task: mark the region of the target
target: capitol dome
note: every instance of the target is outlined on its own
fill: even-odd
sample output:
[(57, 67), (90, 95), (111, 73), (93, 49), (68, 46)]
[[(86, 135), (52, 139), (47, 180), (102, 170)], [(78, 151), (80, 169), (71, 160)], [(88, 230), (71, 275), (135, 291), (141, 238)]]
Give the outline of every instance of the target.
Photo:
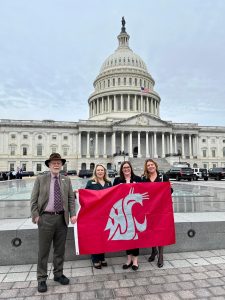
[(129, 47), (129, 36), (126, 31), (124, 18), (123, 17), (121, 31), (117, 38), (119, 43), (118, 47), (115, 52), (108, 57), (104, 62), (97, 77), (94, 82), (95, 91), (90, 96), (88, 100), (89, 106), (89, 119), (96, 120), (111, 119), (115, 119), (117, 120), (127, 118), (142, 112), (149, 113), (155, 117), (159, 118), (159, 111), (160, 97), (154, 90), (154, 80), (149, 73), (146, 65), (139, 55), (135, 54)]

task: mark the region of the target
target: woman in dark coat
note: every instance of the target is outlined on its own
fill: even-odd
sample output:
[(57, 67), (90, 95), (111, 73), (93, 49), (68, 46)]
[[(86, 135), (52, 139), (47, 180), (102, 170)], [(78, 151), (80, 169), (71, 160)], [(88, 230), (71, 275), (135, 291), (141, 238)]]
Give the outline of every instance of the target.
[[(105, 167), (101, 164), (97, 164), (94, 171), (92, 179), (87, 182), (86, 189), (96, 190), (100, 190), (108, 188), (112, 186), (111, 182), (107, 177), (107, 171)], [(107, 266), (107, 263), (105, 259), (105, 254), (103, 253), (99, 254), (92, 254), (91, 257), (94, 268), (101, 269), (102, 266)]]
[[(120, 184), (129, 183), (134, 183), (141, 182), (141, 177), (135, 175), (133, 171), (131, 163), (129, 161), (125, 161), (121, 164), (120, 171), (120, 176), (115, 178), (113, 184), (113, 186)], [(127, 260), (126, 264), (123, 265), (123, 269), (127, 269), (131, 267), (132, 267), (133, 270), (138, 270), (138, 260), (139, 250), (138, 248), (136, 249), (131, 249), (126, 251), (127, 256)]]
[[(169, 180), (167, 176), (165, 175), (159, 175), (158, 166), (158, 165), (155, 161), (151, 159), (147, 159), (145, 162), (144, 167), (144, 173), (142, 177), (142, 181), (145, 182), (168, 182)], [(158, 255), (158, 260), (157, 265), (159, 268), (163, 267), (163, 246), (159, 246), (157, 247), (152, 247), (152, 252), (148, 260), (150, 262), (154, 261), (156, 256)], [(171, 193), (173, 193), (173, 189), (171, 187)]]

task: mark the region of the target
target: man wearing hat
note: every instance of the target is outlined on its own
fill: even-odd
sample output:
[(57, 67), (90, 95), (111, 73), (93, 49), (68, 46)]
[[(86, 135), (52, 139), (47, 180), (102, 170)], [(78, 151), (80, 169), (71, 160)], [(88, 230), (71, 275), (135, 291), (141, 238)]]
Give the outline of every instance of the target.
[(46, 281), (48, 276), (47, 273), (47, 267), (49, 254), (52, 242), (53, 242), (53, 268), (54, 280), (63, 285), (69, 284), (69, 280), (63, 273), (63, 268), (65, 247), (67, 232), (67, 227), (69, 223), (69, 215), (72, 224), (76, 223), (75, 202), (74, 195), (70, 178), (59, 174), (61, 167), (65, 164), (66, 160), (61, 158), (60, 154), (56, 153), (52, 153), (49, 158), (45, 163), (50, 170), (49, 174), (40, 175), (36, 177), (31, 197), (31, 211), (32, 221), (38, 225), (39, 245), (37, 270), (38, 290), (40, 292), (46, 292), (47, 288)]

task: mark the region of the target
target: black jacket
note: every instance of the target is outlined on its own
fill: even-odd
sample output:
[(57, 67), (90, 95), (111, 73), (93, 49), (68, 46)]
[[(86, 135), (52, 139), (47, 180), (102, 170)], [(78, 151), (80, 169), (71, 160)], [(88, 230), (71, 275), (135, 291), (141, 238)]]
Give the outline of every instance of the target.
[[(164, 175), (159, 175), (159, 173), (157, 173), (157, 176), (155, 180), (153, 181), (156, 182), (169, 182), (169, 179), (166, 175), (162, 174)], [(142, 182), (153, 182), (151, 181), (150, 180), (150, 179), (143, 176), (142, 177)], [(173, 192), (173, 188), (171, 188), (171, 195)]]
[[(126, 183), (126, 180), (119, 177), (115, 177), (113, 184), (113, 186), (117, 185), (121, 183)], [(130, 183), (135, 183), (142, 182), (141, 177), (134, 175), (133, 178), (132, 177)]]
[(111, 182), (105, 182), (105, 184), (103, 187), (100, 183), (93, 181), (95, 180), (89, 180), (87, 183), (85, 188), (87, 189), (96, 190), (100, 190), (108, 188), (112, 186)]

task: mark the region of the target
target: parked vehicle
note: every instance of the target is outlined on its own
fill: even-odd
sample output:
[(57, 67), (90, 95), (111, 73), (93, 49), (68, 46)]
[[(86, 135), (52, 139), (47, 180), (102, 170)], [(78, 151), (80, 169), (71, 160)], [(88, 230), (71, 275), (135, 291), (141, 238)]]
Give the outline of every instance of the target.
[(77, 171), (75, 170), (68, 170), (67, 173), (67, 175), (77, 175)]
[(208, 173), (207, 169), (201, 168), (193, 168), (194, 176), (194, 180), (203, 179), (206, 181), (208, 180)]
[(219, 167), (215, 167), (217, 168), (213, 168), (209, 169), (209, 178), (214, 178), (216, 180), (220, 180), (225, 178), (225, 168)]
[(35, 175), (33, 171), (22, 171), (22, 177), (33, 177)]
[(114, 177), (118, 174), (116, 170), (110, 169), (107, 170), (108, 176), (109, 177), (111, 177), (109, 178)]
[(174, 167), (167, 171), (166, 174), (170, 179), (177, 179), (175, 180), (180, 181), (181, 179), (185, 179), (189, 181), (192, 181), (194, 178), (194, 173), (192, 168), (185, 167), (181, 168)]
[(67, 176), (68, 175), (67, 172), (68, 171), (62, 170), (61, 169), (59, 173), (62, 175)]
[(93, 174), (93, 170), (80, 170), (78, 176), (82, 178), (88, 178), (92, 176)]

